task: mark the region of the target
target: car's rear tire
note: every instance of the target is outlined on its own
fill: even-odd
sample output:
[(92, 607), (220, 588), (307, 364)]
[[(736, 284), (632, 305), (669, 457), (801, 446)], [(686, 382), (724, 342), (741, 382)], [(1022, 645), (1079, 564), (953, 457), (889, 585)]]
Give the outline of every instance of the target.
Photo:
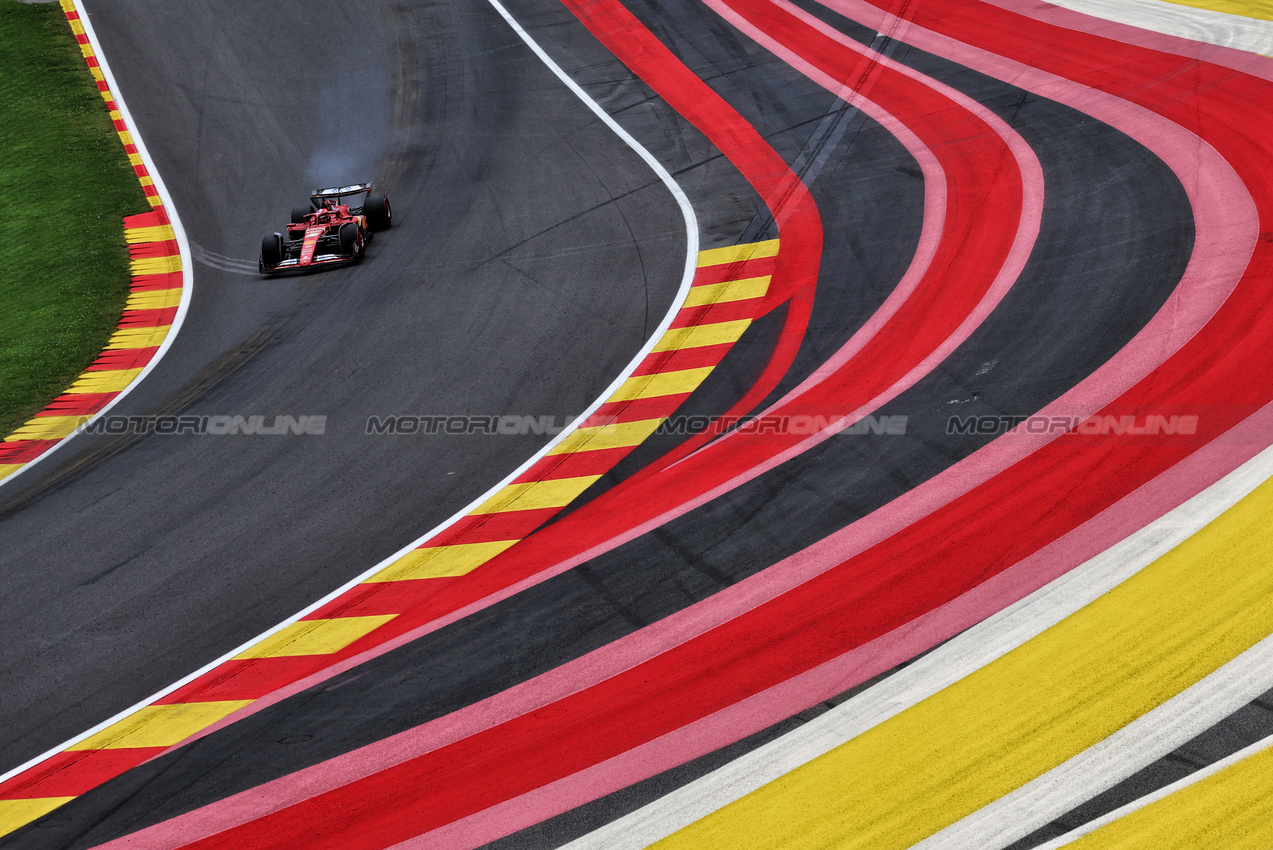
[(339, 227), (337, 232), (339, 241), (340, 253), (343, 255), (353, 254), (357, 245), (358, 227), (357, 223), (347, 222)]
[(373, 230), (383, 230), (392, 226), (392, 211), (386, 195), (372, 195), (367, 198), (363, 208), (364, 215), (366, 215), (369, 226)]
[(274, 269), (282, 260), (283, 250), (283, 236), (277, 232), (263, 237), (261, 251), (260, 266), (263, 271)]
[(315, 210), (311, 204), (306, 206), (296, 206), (292, 208), (289, 223), (302, 223), (307, 215)]

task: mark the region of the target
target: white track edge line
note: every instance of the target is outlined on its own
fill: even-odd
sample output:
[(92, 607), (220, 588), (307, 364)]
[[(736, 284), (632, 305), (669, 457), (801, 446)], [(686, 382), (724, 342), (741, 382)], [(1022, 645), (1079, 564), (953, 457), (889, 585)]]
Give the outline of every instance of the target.
[[(73, 0), (78, 15), (115, 103), (158, 193), (175, 235), (181, 257), (183, 282), (181, 299), (169, 330), (154, 355), (133, 380), (113, 399), (76, 429), (45, 451), (0, 481), (0, 487), (14, 480), (61, 448), (81, 432), (84, 426), (104, 416), (146, 378), (168, 351), (180, 330), (188, 311), (193, 289), (193, 264), (188, 240), (172, 200), (121, 94), (93, 29), (82, 0)], [(7, 775), (0, 775), (0, 783), (6, 779)]]
[(1145, 796), (1035, 848), (1035, 850), (1056, 850), (1097, 829), (1199, 782), (1273, 746), (1273, 736), (1268, 736), (1225, 758), (1199, 770), (1173, 783)]
[(798, 728), (708, 774), (564, 846), (570, 850), (614, 850), (644, 848), (722, 808), (841, 745), (993, 662), (1118, 586), (1205, 527), (1273, 475), (1273, 450), (1271, 446), (1192, 498), (1052, 582), (959, 635), (868, 690)]
[[(609, 128), (646, 162), (669, 190), (681, 211), (687, 231), (687, 248), (682, 280), (672, 306), (646, 342), (625, 368), (585, 411), (552, 440), (499, 482), (424, 535), (292, 616), (157, 692), (57, 746), (0, 775), (1, 784), (161, 699), (275, 634), (365, 581), (463, 518), (514, 480), (570, 435), (627, 380), (667, 330), (688, 294), (696, 271), (699, 240), (697, 219), (687, 195), (663, 165), (559, 67), (497, 0), (488, 0), (492, 6), (545, 65)], [(184, 260), (189, 254), (188, 241), (180, 233)], [(174, 329), (188, 303), (185, 293)], [(98, 58), (110, 83), (104, 60)], [(158, 177), (153, 175), (158, 189), (163, 192)], [(112, 84), (117, 104), (122, 104)], [(78, 10), (82, 0), (74, 0)], [(174, 217), (174, 231), (179, 232)]]

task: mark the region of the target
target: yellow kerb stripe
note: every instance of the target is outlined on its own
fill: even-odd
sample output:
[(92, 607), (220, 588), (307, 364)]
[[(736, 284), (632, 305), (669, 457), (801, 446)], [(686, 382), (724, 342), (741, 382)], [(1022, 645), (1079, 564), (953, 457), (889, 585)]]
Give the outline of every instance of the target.
[(416, 549), (399, 559), (382, 571), (369, 578), (367, 582), (383, 582), (465, 575), (514, 545), (518, 540), (501, 541), (461, 544), (436, 547), (424, 547)]
[(1095, 850), (1099, 848), (1126, 848), (1130, 850), (1219, 850), (1273, 847), (1273, 748), (1266, 748), (1216, 773), (1114, 821), (1066, 846), (1075, 850)]
[(589, 451), (634, 446), (639, 444), (649, 437), (666, 418), (658, 418), (581, 428), (572, 433), (549, 453), (553, 455), (567, 454), (579, 451)]
[(155, 347), (161, 345), (172, 326), (164, 325), (163, 326), (134, 328), (123, 328), (116, 331), (111, 337), (106, 347), (109, 350), (119, 350)]
[[(1094, 602), (987, 666), (898, 715), (656, 844), (663, 848), (737, 847), (756, 848), (850, 846), (857, 848), (902, 848), (911, 846), (1079, 754), (1207, 676), (1273, 632), (1273, 535), (1268, 534), (1268, 517), (1273, 514), (1273, 478), (1185, 542)], [(1217, 847), (1209, 841), (1184, 847)]]
[(104, 393), (121, 391), (129, 385), (143, 369), (135, 368), (134, 369), (90, 371), (83, 372), (77, 380), (66, 390), (66, 394)]
[(1268, 3), (1257, 0), (1169, 0), (1176, 4), (1243, 17), (1273, 21), (1273, 8), (1269, 7)]
[(174, 231), (170, 225), (129, 228), (125, 228), (125, 239), (130, 244), (166, 241), (175, 239)]
[(0, 480), (4, 479), (21, 469), (26, 464), (0, 464)]
[(769, 275), (692, 287), (683, 307), (695, 307), (718, 303), (724, 303), (763, 297), (766, 293), (771, 280)]
[(157, 195), (149, 195), (146, 197), (152, 208), (157, 208), (163, 206), (162, 199)]
[(601, 476), (582, 476), (506, 485), (496, 495), (473, 511), (474, 514), (486, 514), (507, 511), (541, 509), (566, 506)]
[(698, 387), (711, 371), (713, 367), (698, 368), (630, 377), (607, 401), (614, 402), (681, 394), (691, 392)]
[(0, 800), (0, 836), (4, 836), (41, 817), (73, 799), (75, 797), (46, 797), (42, 798)]
[(251, 700), (189, 703), (147, 706), (104, 730), (67, 749), (74, 751), (125, 748), (166, 747), (174, 745), (220, 720), (242, 707), (249, 704)]
[(747, 243), (702, 251), (698, 254), (697, 267), (701, 268), (776, 256), (779, 249), (779, 240), (768, 240), (754, 243)]
[(176, 287), (167, 289), (147, 290), (131, 293), (125, 306), (125, 310), (164, 309), (179, 306), (183, 289)]
[(236, 656), (236, 660), (288, 656), (324, 655), (338, 652), (372, 631), (393, 619), (395, 615), (369, 616), (305, 620), (298, 621)]
[(63, 438), (89, 419), (88, 416), (78, 415), (74, 416), (57, 416), (33, 417), (5, 438), (5, 442), (29, 440), (50, 440)]
[(131, 273), (135, 276), (140, 275), (161, 274), (181, 271), (181, 260), (179, 254), (161, 257), (147, 257), (135, 258), (131, 260)]
[(750, 324), (750, 319), (672, 329), (667, 331), (651, 351), (657, 352), (679, 350), (718, 344), (733, 343), (740, 337)]

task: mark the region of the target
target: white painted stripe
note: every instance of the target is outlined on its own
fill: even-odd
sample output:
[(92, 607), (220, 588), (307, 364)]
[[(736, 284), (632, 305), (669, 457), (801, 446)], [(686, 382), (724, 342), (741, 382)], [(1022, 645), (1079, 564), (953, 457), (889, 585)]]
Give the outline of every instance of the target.
[[(166, 696), (284, 629), (313, 611), (357, 586), (463, 518), (517, 478), (569, 436), (628, 379), (669, 327), (689, 293), (696, 270), (699, 242), (697, 219), (685, 192), (661, 163), (639, 142), (624, 129), (553, 61), (497, 0), (488, 1), (547, 67), (612, 131), (640, 156), (663, 183), (677, 203), (686, 229), (687, 247), (682, 279), (677, 293), (668, 311), (642, 347), (622, 371), (573, 423), (506, 477), (436, 527), (356, 577), (275, 626), (154, 694), (57, 746), (0, 776), (0, 783), (10, 779)], [(169, 210), (184, 258), (189, 258), (189, 246), (173, 212)], [(174, 332), (185, 312), (188, 292), (174, 322)], [(190, 263), (184, 263), (187, 282), (190, 274)], [(157, 187), (163, 192), (158, 176), (154, 174)]]
[[(181, 301), (167, 334), (151, 359), (127, 387), (95, 414), (86, 420), (86, 425), (105, 415), (145, 379), (165, 355), (176, 338), (188, 311), (193, 289), (193, 269), (191, 264), (189, 243), (175, 206), (135, 124), (124, 100), (81, 0), (74, 0), (76, 10), (122, 119), (131, 132), (132, 141), (153, 182), (172, 226), (182, 260), (183, 280)], [(31, 461), (0, 481), (0, 486), (10, 483), (61, 448), (84, 429), (82, 425)]]
[(814, 720), (634, 812), (566, 845), (571, 850), (629, 850), (649, 846), (850, 740), (969, 675), (1031, 639), (1119, 585), (1196, 533), (1273, 475), (1273, 448), (1268, 448), (1191, 499), (1060, 578), (973, 627), (873, 687)]
[(1269, 736), (1226, 758), (1193, 773), (1172, 784), (1139, 799), (1106, 815), (1089, 822), (1045, 844), (1039, 846), (1036, 850), (1056, 850), (1095, 830), (1222, 771), (1273, 746), (1273, 736)]
[(1273, 57), (1273, 22), (1184, 6), (1160, 0), (1050, 0), (1053, 4), (1083, 14), (1176, 37)]
[(919, 850), (999, 850), (1032, 833), (1108, 789), (1201, 734), (1273, 686), (1273, 637), (1267, 638), (1184, 691), (1129, 724), (1101, 742), (1000, 799), (914, 846)]

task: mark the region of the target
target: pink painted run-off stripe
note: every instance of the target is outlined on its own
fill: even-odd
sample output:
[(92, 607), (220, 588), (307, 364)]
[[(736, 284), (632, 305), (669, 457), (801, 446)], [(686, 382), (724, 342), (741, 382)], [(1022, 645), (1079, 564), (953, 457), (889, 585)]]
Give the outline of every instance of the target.
[[(148, 829), (106, 846), (173, 847), (258, 817), (427, 752), (591, 686), (741, 614), (866, 549), (955, 498), (1050, 440), (1047, 436), (1019, 434), (1000, 439), (870, 515), (779, 564), (632, 635), (495, 696), (410, 731)], [(1049, 74), (911, 27), (911, 43), (1032, 90), (1043, 88), (1052, 99), (1074, 106), (1124, 131), (1159, 155), (1181, 178), (1195, 210), (1197, 238), (1193, 255), (1179, 286), (1147, 326), (1108, 363), (1044, 411), (1044, 415), (1096, 410), (1182, 346), (1224, 302), (1243, 270), (1259, 232), (1253, 203), (1237, 176), (1209, 145), (1155, 114)], [(760, 715), (767, 704), (786, 717), (793, 701), (817, 701), (829, 686), (842, 691), (855, 670), (865, 678), (908, 657), (959, 623), (971, 624), (1093, 556), (1202, 490), (1265, 447), (1270, 420), (1268, 407), (1104, 512), (948, 606), (851, 653), (698, 723), (708, 724), (731, 711)], [(346, 670), (442, 626), (439, 620), (338, 666)], [(619, 776), (636, 769), (623, 757), (579, 773), (595, 786), (608, 767)], [(633, 750), (632, 759), (655, 759), (661, 739)], [(517, 807), (510, 802), (489, 810), (492, 824)], [(489, 597), (445, 619), (449, 622), (494, 601)], [(293, 687), (297, 690), (335, 674), (331, 669)], [(549, 786), (565, 794), (574, 776)], [(672, 748), (678, 763), (684, 760), (687, 743)], [(547, 816), (530, 799), (518, 798), (540, 817)], [(521, 588), (513, 585), (495, 596), (504, 598)], [(865, 664), (870, 652), (881, 653), (874, 665)]]
[[(1002, 268), (975, 309), (943, 343), (893, 386), (844, 419), (845, 424), (861, 419), (918, 382), (959, 346), (984, 322), (1017, 280), (1035, 244), (1040, 228), (1044, 196), (1044, 173), (1032, 148), (999, 116), (965, 94), (861, 45), (813, 16), (783, 0), (773, 0), (775, 5), (877, 66), (888, 67), (931, 88), (982, 120), (1002, 139), (1014, 157), (1021, 174), (1023, 194), (1022, 211), (1015, 238)], [(925, 175), (925, 227), (914, 258), (902, 280), (877, 312), (845, 344), (796, 387), (758, 416), (766, 416), (793, 402), (849, 364), (906, 301), (924, 276), (940, 241), (940, 225), (946, 206), (946, 185), (930, 187), (929, 170), (908, 142), (914, 134), (886, 110), (863, 98), (754, 25), (730, 7), (727, 0), (703, 0), (717, 14), (811, 80), (865, 112), (900, 139), (920, 163)], [(930, 208), (940, 203), (940, 220), (933, 214), (934, 227), (929, 230)], [(736, 430), (713, 442), (713, 448), (737, 435)], [(929, 158), (934, 155), (925, 148), (921, 151)], [(934, 156), (932, 166), (940, 170)]]
[[(1107, 548), (1106, 541), (1122, 539), (1222, 478), (1264, 449), (1273, 430), (1273, 405), (1269, 405), (1092, 519), (968, 593), (894, 631), (767, 690), (618, 756), (399, 845), (405, 847), (474, 848), (715, 750), (790, 716), (791, 705), (811, 706), (887, 670), (984, 619), (986, 609), (1000, 610)], [(597, 683), (645, 658), (625, 646), (622, 659), (600, 657), (612, 648), (604, 648), (447, 716), (101, 846), (113, 850), (168, 850), (263, 816), (439, 748)], [(654, 625), (663, 649), (696, 635), (700, 628), (681, 613)]]
[[(1235, 172), (1212, 147), (1160, 115), (1117, 98), (901, 21), (862, 1), (836, 0), (829, 7), (885, 32), (905, 28), (908, 43), (1080, 110), (1131, 136), (1161, 158), (1181, 180), (1194, 211), (1196, 235), (1193, 254), (1179, 284), (1148, 324), (1113, 358), (1044, 410), (1041, 415), (1088, 415), (1113, 400), (1181, 347), (1213, 315), (1232, 290), (1247, 263), (1259, 232), (1254, 203)], [(814, 546), (834, 546), (842, 560), (853, 556), (966, 493), (1051, 440), (1051, 435), (1021, 435), (995, 441), (907, 493)], [(636, 538), (732, 490), (827, 439), (832, 432), (823, 432), (708, 492), (622, 534), (374, 648), (271, 693), (190, 739), (200, 737), (516, 594)], [(709, 610), (696, 628), (704, 631), (817, 575), (784, 562), (630, 637), (647, 640), (661, 628), (680, 622), (680, 617)]]

